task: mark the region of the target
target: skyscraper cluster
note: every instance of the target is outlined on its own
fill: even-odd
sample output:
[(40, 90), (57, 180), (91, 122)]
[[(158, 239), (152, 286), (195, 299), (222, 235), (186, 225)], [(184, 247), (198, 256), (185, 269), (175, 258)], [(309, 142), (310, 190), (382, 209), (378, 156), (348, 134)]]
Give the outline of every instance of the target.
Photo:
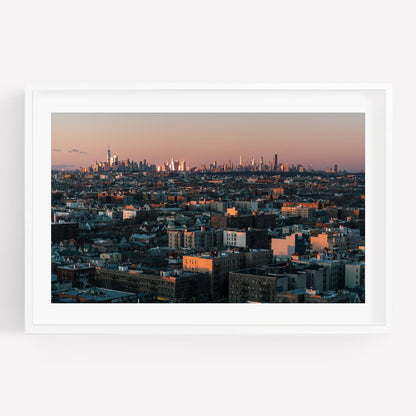
[[(168, 161), (164, 162), (160, 165), (148, 164), (146, 158), (138, 163), (129, 159), (121, 160), (117, 154), (112, 155), (109, 147), (106, 148), (106, 161), (102, 162), (95, 161), (92, 166), (85, 168), (81, 167), (80, 170), (85, 173), (91, 172), (107, 172), (111, 171), (118, 172), (136, 172), (140, 171), (149, 172), (197, 172), (195, 171), (205, 172), (285, 172), (283, 173), (296, 172), (300, 173), (307, 172), (314, 172), (310, 163), (307, 169), (301, 164), (279, 163), (278, 154), (275, 154), (267, 164), (262, 155), (256, 160), (254, 156), (251, 156), (250, 160), (244, 162), (241, 153), (239, 157), (239, 164), (234, 164), (230, 159), (223, 163), (220, 163), (216, 160), (208, 165), (203, 164), (199, 167), (192, 167), (184, 160), (177, 160), (173, 157)], [(339, 173), (340, 171), (336, 163), (333, 168), (326, 168), (325, 173)]]
[(155, 171), (156, 167), (153, 165), (148, 165), (146, 159), (138, 163), (129, 159), (122, 160), (115, 154), (111, 156), (111, 151), (109, 147), (107, 147), (106, 152), (106, 161), (100, 162), (95, 161), (93, 165), (85, 168), (82, 167), (80, 170), (85, 173), (92, 172), (108, 172), (112, 171), (117, 172), (123, 172), (130, 171), (134, 172), (141, 171)]
[(157, 171), (160, 172), (183, 172), (187, 170), (187, 168), (186, 161), (180, 161), (174, 160), (173, 156), (170, 161), (166, 162), (165, 162), (161, 165), (157, 166)]

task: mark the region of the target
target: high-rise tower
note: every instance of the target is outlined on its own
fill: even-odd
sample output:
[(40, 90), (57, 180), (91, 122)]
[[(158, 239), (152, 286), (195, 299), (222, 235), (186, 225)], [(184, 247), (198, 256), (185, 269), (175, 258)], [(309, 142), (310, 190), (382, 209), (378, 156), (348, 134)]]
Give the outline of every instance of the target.
[(107, 163), (110, 164), (111, 154), (109, 146), (107, 148)]

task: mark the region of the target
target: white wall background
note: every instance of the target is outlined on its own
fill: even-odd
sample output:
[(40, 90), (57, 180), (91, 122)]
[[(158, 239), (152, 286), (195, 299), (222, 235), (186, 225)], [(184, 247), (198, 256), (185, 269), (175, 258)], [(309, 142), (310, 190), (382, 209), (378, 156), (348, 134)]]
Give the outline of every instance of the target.
[[(411, 414), (413, 409), (415, 358), (414, 300), (416, 275), (407, 262), (412, 258), (414, 226), (410, 215), (414, 190), (413, 176), (415, 145), (411, 143), (415, 136), (414, 112), (415, 82), (414, 40), (416, 34), (412, 1), (252, 1), (89, 1), (16, 1), (2, 2), (0, 21), (0, 111), (1, 255), (0, 348), (0, 413), (6, 415), (167, 414), (264, 414), (269, 413), (326, 415)], [(28, 336), (23, 335), (24, 143), (24, 86), (29, 83), (101, 84), (146, 83), (201, 83), (392, 82), (394, 90), (394, 213), (400, 217), (394, 220), (394, 255), (393, 333), (389, 335), (236, 337)]]

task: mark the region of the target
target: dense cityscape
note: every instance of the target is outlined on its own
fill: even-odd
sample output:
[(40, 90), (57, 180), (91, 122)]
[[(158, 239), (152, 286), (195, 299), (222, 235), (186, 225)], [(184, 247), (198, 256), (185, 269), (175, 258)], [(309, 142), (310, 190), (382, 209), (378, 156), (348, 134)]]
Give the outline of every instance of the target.
[(53, 303), (104, 302), (233, 303), (365, 303), (365, 173), (338, 170), (337, 164), (323, 170), (314, 170), (312, 165), (281, 163), (277, 154), (244, 161), (240, 155), (238, 163), (215, 161), (195, 167), (183, 160), (171, 160), (157, 164), (120, 159), (107, 148), (105, 161), (75, 170), (52, 170), (52, 191), (51, 298)]
[[(111, 155), (111, 150), (107, 147), (107, 160), (103, 162), (99, 162), (95, 161), (94, 165), (85, 168), (81, 167), (80, 171), (84, 173), (115, 172), (211, 172), (291, 172), (297, 172), (301, 173), (306, 172), (313, 173), (312, 164), (308, 165), (307, 169), (301, 164), (279, 163), (277, 154), (274, 155), (273, 159), (266, 164), (262, 155), (257, 162), (253, 155), (250, 161), (243, 162), (242, 156), (240, 155), (238, 164), (234, 164), (230, 159), (225, 163), (220, 163), (214, 161), (208, 165), (202, 163), (200, 167), (190, 167), (188, 163), (184, 160), (180, 161), (176, 160), (172, 157), (169, 161), (161, 163), (160, 165), (148, 164), (146, 159), (138, 163), (129, 159), (124, 160), (120, 160), (118, 155)], [(336, 163), (333, 168), (326, 168), (324, 173), (338, 173), (338, 166)]]

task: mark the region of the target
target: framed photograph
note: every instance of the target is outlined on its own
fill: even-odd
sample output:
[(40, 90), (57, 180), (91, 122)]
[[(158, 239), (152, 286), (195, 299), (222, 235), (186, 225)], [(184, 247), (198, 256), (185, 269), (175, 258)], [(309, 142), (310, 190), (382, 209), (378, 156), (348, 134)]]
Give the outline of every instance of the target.
[(387, 85), (275, 85), (153, 86), (121, 87), (30, 87), (26, 89), (25, 234), (25, 325), (27, 333), (252, 334), (303, 333), (354, 333), (385, 332), (391, 329), (390, 199), (391, 193), (391, 87)]

